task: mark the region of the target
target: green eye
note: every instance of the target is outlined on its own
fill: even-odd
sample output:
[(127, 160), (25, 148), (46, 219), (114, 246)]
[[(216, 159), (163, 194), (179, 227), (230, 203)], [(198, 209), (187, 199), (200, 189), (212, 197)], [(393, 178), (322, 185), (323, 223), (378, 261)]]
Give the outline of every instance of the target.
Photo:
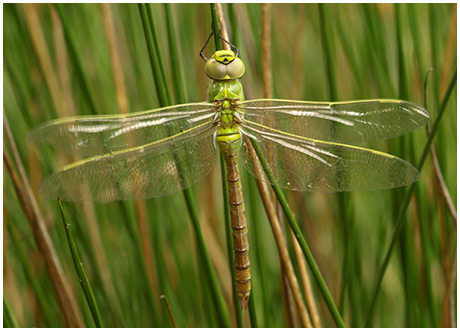
[(235, 58), (231, 63), (227, 64), (222, 63), (217, 61), (213, 58), (212, 58), (207, 61), (205, 68), (205, 72), (208, 77), (215, 80), (224, 80), (237, 79), (243, 76), (245, 72), (245, 67), (243, 62), (240, 58)]
[(227, 65), (227, 75), (232, 79), (237, 79), (241, 77), (242, 77), (245, 72), (245, 67), (243, 61), (239, 58), (235, 58), (232, 62)]
[(225, 64), (218, 62), (213, 58), (212, 58), (207, 61), (207, 62), (205, 66), (205, 72), (208, 77), (212, 79), (218, 80), (222, 80), (226, 79), (227, 73), (227, 69)]

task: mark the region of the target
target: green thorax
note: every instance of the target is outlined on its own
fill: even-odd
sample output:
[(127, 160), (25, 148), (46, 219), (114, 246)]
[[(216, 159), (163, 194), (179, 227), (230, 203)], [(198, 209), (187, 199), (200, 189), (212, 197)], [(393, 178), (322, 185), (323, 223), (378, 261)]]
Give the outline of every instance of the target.
[(205, 73), (213, 80), (208, 87), (208, 101), (214, 104), (218, 117), (216, 124), (218, 126), (216, 138), (218, 144), (220, 148), (225, 155), (236, 155), (241, 144), (241, 138), (238, 126), (240, 121), (239, 110), (239, 103), (244, 100), (243, 88), (241, 84), (238, 80), (245, 72), (244, 63), (236, 55), (232, 50), (221, 50), (215, 52), (205, 65)]
[(239, 111), (239, 102), (245, 100), (241, 83), (235, 79), (236, 80), (214, 81), (208, 86), (208, 101), (214, 104), (219, 114), (218, 130), (217, 131), (216, 139), (220, 149), (226, 155), (233, 155), (237, 153), (241, 143), (241, 138), (238, 126), (238, 115), (234, 115)]

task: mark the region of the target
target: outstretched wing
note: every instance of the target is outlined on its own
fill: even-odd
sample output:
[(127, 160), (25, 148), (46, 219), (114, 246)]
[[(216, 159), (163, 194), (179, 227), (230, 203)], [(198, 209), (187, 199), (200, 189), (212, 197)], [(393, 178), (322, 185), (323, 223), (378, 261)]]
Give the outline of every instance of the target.
[[(242, 128), (243, 133), (257, 141), (265, 156), (276, 179), (276, 183), (271, 183), (290, 190), (331, 192), (387, 189), (407, 185), (417, 180), (419, 175), (417, 169), (409, 163), (394, 156), (381, 152), (359, 147), (301, 137), (270, 128), (257, 123), (246, 120)], [(260, 179), (269, 182), (265, 175), (260, 176), (259, 173), (265, 174), (259, 162), (253, 164), (246, 148), (243, 153), (243, 163), (249, 172)], [(262, 172), (255, 171), (254, 167), (259, 168)]]
[(241, 103), (241, 109), (243, 113), (243, 119), (293, 134), (297, 136), (321, 140), (348, 144), (386, 139), (399, 136), (412, 131), (426, 123), (429, 118), (427, 111), (419, 106), (408, 102), (397, 100), (367, 100), (347, 102), (335, 102), (331, 103), (268, 99), (247, 100)]
[(132, 148), (161, 140), (205, 123), (211, 123), (215, 113), (212, 104), (206, 103), (190, 103), (123, 115), (84, 116), (58, 119), (44, 124), (35, 129), (28, 137), (29, 143), (48, 144), (67, 153), (84, 157), (89, 157), (111, 153)]
[(216, 129), (208, 123), (204, 123), (182, 132), (154, 142), (143, 145), (121, 150), (117, 150), (108, 154), (93, 157), (71, 164), (45, 180), (40, 189), (44, 196), (55, 198), (59, 196), (61, 200), (80, 201), (108, 201), (134, 199), (145, 199), (168, 195), (184, 189), (202, 180), (212, 169), (215, 159), (214, 133)]

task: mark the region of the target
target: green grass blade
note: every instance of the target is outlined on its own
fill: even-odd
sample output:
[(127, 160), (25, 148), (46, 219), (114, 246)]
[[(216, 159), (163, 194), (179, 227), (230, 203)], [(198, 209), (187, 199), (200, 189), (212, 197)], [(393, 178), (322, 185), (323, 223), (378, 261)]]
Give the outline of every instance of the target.
[[(268, 298), (270, 280), (273, 276), (270, 272), (270, 270), (267, 265), (264, 254), (255, 254), (254, 261), (254, 267), (251, 271), (254, 276), (253, 287), (251, 296), (254, 296), (254, 287), (258, 286), (258, 302), (261, 302), (258, 306), (259, 311), (262, 311), (262, 319), (264, 325), (273, 325), (274, 316), (270, 312), (272, 307), (271, 302)], [(264, 252), (265, 248), (266, 239), (264, 231), (267, 227), (266, 219), (262, 218), (258, 213), (258, 202), (260, 199), (260, 195), (256, 185), (255, 178), (249, 175), (246, 181), (248, 193), (248, 197), (251, 204), (248, 203), (248, 214), (252, 224), (251, 231), (251, 243), (254, 252)], [(258, 321), (257, 317), (251, 315), (251, 327), (257, 327), (254, 323)], [(251, 298), (248, 305), (251, 310)], [(255, 322), (252, 322), (253, 318)]]
[[(399, 239), (404, 224), (403, 220), (410, 202), (416, 183), (415, 183), (410, 186), (404, 201), (399, 212), (394, 231), (392, 237), (390, 245), (385, 255), (385, 257), (380, 268), (377, 280), (375, 284), (370, 306), (368, 310), (365, 327), (371, 327), (374, 314), (374, 310), (378, 295), (380, 291), (380, 287), (387, 268), (394, 248)], [(439, 113), (432, 127), (432, 130), (428, 138), (422, 155), (416, 167), (421, 171), (429, 152), (431, 144), (437, 132), (439, 125), (444, 113), (454, 87), (456, 83), (457, 71), (455, 71), (445, 95), (439, 108)]]
[(152, 73), (159, 99), (160, 105), (163, 107), (170, 105), (170, 101), (169, 96), (166, 89), (166, 83), (164, 79), (163, 80), (162, 67), (154, 43), (154, 38), (152, 32), (154, 27), (150, 25), (149, 15), (145, 4), (138, 4), (138, 6), (145, 36)]
[(431, 63), (431, 67), (434, 69), (432, 74), (433, 78), (433, 82), (434, 104), (438, 105), (440, 100), (439, 91), (439, 71), (441, 66), (439, 64), (440, 51), (441, 47), (439, 41), (440, 34), (439, 31), (439, 24), (438, 19), (436, 15), (437, 11), (434, 3), (429, 3), (429, 15), (430, 35)]
[(154, 55), (158, 60), (162, 80), (165, 85), (165, 92), (168, 96), (169, 100), (171, 100), (170, 96), (168, 93), (168, 89), (166, 89), (166, 84), (167, 80), (166, 78), (164, 65), (160, 65), (165, 63), (163, 60), (160, 50), (160, 46), (158, 38), (158, 34), (156, 33), (157, 29), (156, 28), (154, 17), (153, 18), (152, 6), (150, 3), (146, 3), (145, 5), (152, 36), (153, 40), (153, 45)]
[[(322, 294), (326, 304), (335, 322), (338, 327), (345, 327), (345, 324), (336, 306), (334, 301), (317, 265), (305, 239), (295, 218), (281, 189), (277, 186), (272, 184), (272, 187), (283, 210), (291, 228), (295, 236), (299, 243), (313, 274)], [(268, 163), (265, 158), (261, 149), (257, 142), (252, 138), (250, 138), (252, 144), (261, 163), (267, 177), (272, 183), (276, 183), (276, 180), (272, 172)]]
[(180, 104), (187, 102), (185, 92), (185, 88), (183, 82), (183, 77), (181, 71), (180, 55), (175, 37), (176, 35), (171, 7), (171, 4), (167, 3), (164, 5), (166, 21), (168, 40), (170, 58), (171, 64), (171, 68), (173, 80), (172, 79), (173, 85), (175, 98), (176, 102)]
[(55, 4), (62, 23), (63, 28), (67, 47), (69, 48), (69, 53), (76, 67), (75, 71), (78, 77), (78, 81), (79, 81), (83, 90), (84, 96), (84, 100), (89, 103), (91, 114), (97, 114), (98, 110), (92, 93), (91, 92), (90, 84), (87, 78), (85, 74), (84, 76), (83, 64), (78, 54), (77, 50), (78, 46), (72, 37), (67, 24), (66, 23), (67, 21), (63, 13), (63, 8), (64, 4)]
[(235, 4), (231, 3), (228, 4), (228, 9), (229, 19), (230, 23), (232, 40), (231, 41), (233, 44), (238, 46), (240, 43), (240, 39), (239, 32), (238, 23), (235, 11)]
[(210, 4), (212, 22), (211, 27), (214, 34), (215, 49), (217, 50), (221, 50), (222, 48), (221, 41), (219, 37), (220, 35), (220, 26), (218, 20), (217, 10), (215, 2)]
[(249, 300), (248, 306), (250, 319), (252, 328), (257, 328), (259, 327), (258, 322), (256, 311), (256, 304), (254, 292), (254, 290), (252, 287), (251, 292), (251, 296)]
[[(183, 193), (194, 230), (199, 252), (200, 259), (204, 266), (207, 282), (210, 286), (211, 290), (211, 295), (215, 304), (219, 319), (220, 326), (229, 326), (229, 321), (223, 297), (222, 296), (218, 280), (213, 268), (205, 243), (201, 230), (198, 213), (198, 209), (191, 189), (185, 189)], [(155, 47), (152, 34), (156, 33), (153, 26), (150, 25), (148, 17), (147, 9), (143, 4), (138, 4), (148, 48), (152, 72), (155, 82), (155, 84), (160, 101), (160, 105), (164, 107), (170, 105), (170, 100), (166, 88), (166, 82), (162, 80), (161, 67), (159, 60), (155, 55), (158, 51)], [(175, 79), (180, 79), (180, 77), (175, 77)]]
[(338, 101), (338, 93), (336, 79), (335, 66), (335, 62), (333, 58), (334, 51), (332, 46), (333, 38), (330, 30), (329, 15), (329, 11), (328, 4), (318, 4), (319, 15), (320, 19), (321, 35), (321, 39), (323, 47), (323, 52), (325, 60), (326, 70), (328, 79), (329, 97), (330, 101)]
[(17, 328), (19, 327), (15, 317), (14, 316), (7, 299), (4, 293), (3, 295), (3, 327), (6, 328)]
[(92, 316), (96, 327), (102, 328), (103, 326), (102, 320), (100, 314), (99, 309), (95, 300), (94, 295), (92, 290), (81, 260), (79, 256), (77, 248), (70, 229), (70, 224), (67, 219), (64, 212), (63, 207), (60, 200), (58, 200), (58, 203), (65, 231), (68, 244), (72, 257), (75, 268), (79, 281), (83, 291)]
[(395, 4), (396, 22), (396, 35), (398, 55), (398, 59), (399, 87), (399, 98), (402, 100), (409, 100), (409, 95), (407, 87), (408, 85), (408, 80), (406, 66), (404, 56), (403, 42), (402, 19), (403, 21), (402, 12), (402, 4)]
[(187, 206), (194, 229), (196, 241), (197, 243), (201, 261), (204, 263), (204, 268), (207, 280), (211, 289), (211, 294), (216, 307), (219, 319), (219, 325), (223, 327), (230, 327), (229, 319), (224, 300), (221, 293), (218, 280), (213, 268), (211, 260), (207, 251), (204, 239), (199, 222), (198, 212), (196, 206), (193, 202), (193, 196), (190, 190), (184, 190), (184, 194)]
[(54, 317), (55, 313), (52, 308), (52, 304), (46, 295), (43, 286), (37, 276), (33, 271), (30, 264), (30, 259), (27, 255), (26, 251), (24, 247), (24, 243), (18, 238), (20, 238), (17, 230), (15, 224), (13, 224), (11, 219), (4, 218), (13, 243), (17, 249), (19, 258), (21, 262), (22, 267), (24, 268), (25, 274), (33, 289), (37, 298), (37, 300), (42, 310), (44, 315), (44, 319), (47, 326), (58, 327), (58, 320)]

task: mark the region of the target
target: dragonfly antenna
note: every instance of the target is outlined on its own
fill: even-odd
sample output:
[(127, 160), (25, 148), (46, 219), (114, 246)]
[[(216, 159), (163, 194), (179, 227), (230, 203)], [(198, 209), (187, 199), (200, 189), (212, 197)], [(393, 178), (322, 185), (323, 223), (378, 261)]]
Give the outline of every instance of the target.
[[(208, 61), (208, 58), (204, 55), (204, 51), (208, 44), (211, 38), (214, 34), (214, 32), (211, 32), (205, 44), (201, 50), (200, 52), (200, 56), (206, 61)], [(238, 57), (239, 53), (239, 49), (234, 45), (225, 39), (220, 35), (219, 34), (219, 38), (225, 42), (232, 48), (235, 50), (235, 56)]]

